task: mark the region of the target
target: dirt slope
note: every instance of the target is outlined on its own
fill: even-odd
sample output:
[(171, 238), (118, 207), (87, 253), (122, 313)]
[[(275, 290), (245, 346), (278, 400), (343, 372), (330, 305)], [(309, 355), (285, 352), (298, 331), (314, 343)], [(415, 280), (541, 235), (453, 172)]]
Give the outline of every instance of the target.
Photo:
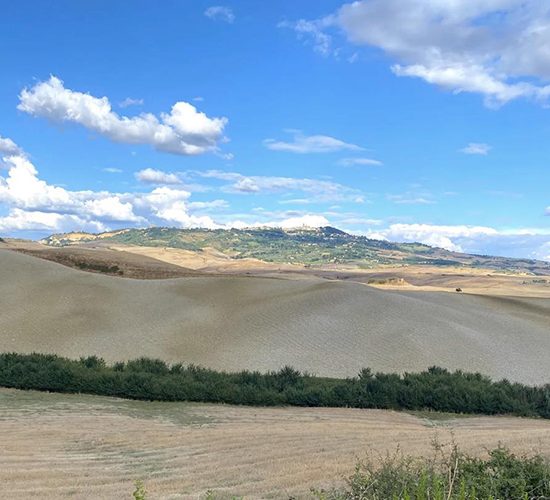
[(310, 487), (333, 487), (352, 473), (355, 461), (368, 451), (375, 457), (394, 451), (398, 445), (406, 453), (431, 456), (431, 442), (436, 435), (441, 444), (454, 439), (464, 451), (480, 454), (502, 443), (516, 452), (547, 452), (550, 448), (550, 421), (502, 417), (476, 417), (437, 421), (422, 419), (403, 413), (375, 410), (292, 408), (257, 408), (176, 403), (151, 403), (86, 396), (0, 390), (0, 434), (5, 437), (0, 446), (0, 482), (4, 499), (14, 500), (71, 498), (81, 500), (130, 498), (134, 481), (140, 479), (145, 482), (150, 499), (203, 499), (207, 490), (214, 489), (218, 498), (231, 498), (231, 494), (252, 498), (271, 498), (308, 497)]
[(96, 247), (49, 247), (35, 242), (22, 240), (9, 240), (4, 243), (4, 247), (0, 241), (0, 248), (5, 248), (25, 254), (40, 258), (85, 271), (136, 279), (161, 279), (181, 277), (202, 274), (193, 270), (143, 255), (137, 255), (129, 252), (112, 250), (108, 248)]
[(285, 364), (322, 375), (349, 376), (366, 366), (383, 371), (419, 370), (434, 365), (484, 372), (496, 378), (504, 377), (528, 383), (550, 382), (550, 364), (546, 361), (550, 350), (550, 301), (546, 299), (525, 299), (439, 293), (383, 291), (357, 283), (304, 278), (297, 280), (227, 276), (199, 277), (165, 280), (130, 280), (79, 271), (21, 254), (0, 249), (0, 351), (53, 352), (72, 357), (97, 354), (110, 361), (138, 357), (144, 355), (229, 370), (254, 369), (276, 369)]

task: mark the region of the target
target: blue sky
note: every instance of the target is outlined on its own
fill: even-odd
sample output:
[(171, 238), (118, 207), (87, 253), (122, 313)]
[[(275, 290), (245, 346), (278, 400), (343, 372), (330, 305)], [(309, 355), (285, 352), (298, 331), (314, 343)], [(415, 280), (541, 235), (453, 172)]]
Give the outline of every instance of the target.
[(35, 237), (59, 231), (82, 230), (99, 231), (132, 226), (222, 227), (319, 225), (330, 224), (355, 233), (393, 240), (416, 241), (470, 252), (550, 259), (550, 110), (550, 8), (536, 1), (494, 0), (483, 2), (428, 0), (366, 0), (350, 4), (340, 1), (227, 2), (185, 1), (126, 1), (93, 1), (19, 2), (4, 4), (0, 25), (2, 72), (0, 87), (0, 234)]

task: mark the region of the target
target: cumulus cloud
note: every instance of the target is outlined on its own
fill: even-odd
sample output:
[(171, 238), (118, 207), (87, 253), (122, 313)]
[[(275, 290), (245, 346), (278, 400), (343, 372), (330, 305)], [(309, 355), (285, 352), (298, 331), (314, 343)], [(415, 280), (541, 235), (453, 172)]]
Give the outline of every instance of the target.
[[(0, 231), (13, 233), (21, 231), (48, 232), (83, 230), (97, 232), (128, 226), (171, 225), (184, 228), (194, 227), (219, 228), (272, 226), (285, 228), (289, 227), (327, 225), (329, 221), (317, 214), (292, 214), (275, 218), (245, 222), (235, 217), (218, 223), (217, 219), (228, 219), (220, 214), (230, 207), (225, 200), (191, 201), (191, 192), (186, 189), (166, 185), (176, 180), (180, 183), (179, 177), (158, 170), (146, 169), (136, 173), (138, 179), (155, 184), (163, 184), (147, 192), (112, 193), (107, 191), (75, 191), (50, 184), (39, 177), (38, 171), (25, 153), (13, 141), (3, 139), (3, 160), (7, 167), (7, 173), (0, 177), (0, 207), (7, 209), (7, 215), (0, 217)], [(292, 179), (282, 178), (250, 178), (261, 189), (281, 190), (288, 186)], [(335, 189), (337, 193), (344, 188), (337, 185), (315, 185), (315, 181), (303, 179), (297, 181), (306, 190), (316, 193), (325, 194)], [(239, 174), (210, 171), (205, 176), (227, 180), (238, 186), (246, 184), (245, 177)], [(216, 213), (216, 218), (204, 213)]]
[(293, 141), (289, 142), (282, 141), (278, 141), (274, 139), (268, 139), (264, 140), (264, 145), (271, 150), (303, 154), (308, 153), (328, 153), (342, 151), (361, 151), (363, 148), (354, 144), (347, 143), (341, 140), (330, 136), (322, 135), (315, 135), (307, 136), (298, 131), (293, 131)]
[(38, 83), (29, 89), (25, 88), (21, 93), (18, 109), (34, 116), (41, 117), (57, 123), (70, 122), (79, 124), (116, 142), (132, 144), (149, 144), (159, 151), (182, 155), (196, 155), (211, 151), (217, 151), (219, 142), (224, 140), (223, 131), (227, 122), (226, 118), (210, 118), (190, 104), (182, 101), (175, 103), (169, 113), (161, 113), (159, 117), (147, 112), (133, 117), (121, 116), (114, 112), (107, 97), (98, 98), (88, 94), (67, 89), (59, 78), (52, 76), (49, 80)]
[[(550, 4), (536, 0), (488, 0), (483, 2), (426, 0), (358, 0), (344, 5), (331, 15), (319, 20), (303, 20), (293, 24), (299, 37), (308, 36), (320, 51), (327, 53), (330, 49), (321, 47), (330, 43), (322, 35), (330, 37), (331, 29), (341, 31), (352, 44), (380, 49), (393, 61), (392, 70), (397, 76), (421, 78), (427, 82), (455, 92), (469, 92), (482, 94), (488, 106), (498, 106), (521, 97), (544, 101), (550, 96), (550, 67), (547, 62), (550, 48)], [(297, 27), (301, 26), (310, 26), (309, 31)]]
[(19, 148), (15, 142), (9, 138), (4, 138), (0, 135), (0, 155), (12, 156), (15, 155), (22, 156), (24, 155), (23, 151)]
[(224, 6), (211, 6), (205, 10), (204, 15), (210, 19), (222, 21), (231, 24), (235, 21), (235, 16), (231, 8)]
[(490, 255), (501, 255), (511, 257), (527, 257), (549, 260), (547, 252), (550, 247), (550, 230), (530, 228), (501, 230), (485, 226), (452, 225), (414, 224), (397, 223), (391, 225), (387, 228), (365, 233), (368, 237), (392, 241), (417, 242), (454, 251)]
[[(58, 186), (51, 185), (38, 177), (38, 172), (32, 163), (24, 156), (12, 156), (3, 158), (9, 169), (6, 177), (0, 177), (0, 203), (9, 207), (30, 212), (37, 212), (76, 216), (83, 220), (90, 220), (95, 219), (99, 222), (110, 221), (141, 222), (144, 220), (134, 213), (132, 204), (124, 199), (124, 196), (106, 192), (80, 191), (70, 191)], [(50, 217), (50, 222), (56, 219)], [(18, 212), (20, 218), (22, 212)]]
[[(211, 227), (220, 227), (209, 217), (195, 215), (187, 203), (191, 193), (182, 189), (173, 189), (165, 186), (156, 188), (147, 193), (113, 193), (105, 191), (72, 191), (59, 186), (54, 186), (39, 178), (38, 171), (21, 149), (17, 148), (19, 155), (6, 155), (3, 159), (8, 169), (6, 176), (0, 176), (0, 204), (8, 209), (8, 215), (0, 218), (0, 229), (7, 231), (34, 230), (80, 230), (103, 231), (115, 226), (162, 224), (174, 224), (184, 227), (198, 226)], [(9, 152), (15, 150), (11, 142)]]
[(432, 246), (444, 248), (448, 250), (462, 252), (463, 248), (458, 242), (464, 239), (474, 239), (480, 237), (489, 235), (493, 236), (499, 234), (496, 230), (489, 227), (477, 226), (444, 226), (424, 224), (392, 224), (387, 229), (371, 234), (370, 236), (394, 241), (415, 242), (420, 242)]
[(178, 176), (172, 173), (167, 173), (157, 169), (147, 168), (134, 173), (137, 180), (144, 183), (155, 184), (181, 184), (182, 182)]
[(17, 231), (47, 231), (51, 232), (60, 231), (68, 231), (79, 230), (93, 232), (102, 232), (107, 229), (105, 225), (97, 221), (90, 221), (71, 214), (62, 214), (49, 212), (33, 211), (28, 211), (16, 208), (10, 210), (8, 215), (0, 218), (0, 231), (12, 232)]
[(471, 155), (487, 155), (491, 149), (490, 145), (483, 143), (470, 143), (459, 151), (463, 153)]

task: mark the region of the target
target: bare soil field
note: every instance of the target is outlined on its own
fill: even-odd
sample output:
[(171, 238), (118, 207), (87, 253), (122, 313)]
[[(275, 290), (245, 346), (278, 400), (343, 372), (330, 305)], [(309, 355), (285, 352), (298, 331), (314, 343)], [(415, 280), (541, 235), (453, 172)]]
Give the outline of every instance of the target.
[[(387, 289), (417, 291), (439, 291), (456, 293), (456, 289), (460, 288), (462, 292), (481, 295), (550, 298), (550, 276), (535, 276), (528, 274), (497, 272), (492, 270), (469, 268), (425, 266), (405, 266), (401, 267), (384, 267), (367, 271), (358, 272), (336, 273), (341, 275), (340, 279), (348, 279)], [(403, 281), (398, 284), (393, 283), (399, 280)]]
[(433, 438), (447, 444), (453, 440), (465, 451), (481, 455), (501, 443), (520, 453), (546, 453), (550, 448), (550, 422), (543, 420), (497, 417), (443, 418), (436, 413), (433, 420), (403, 413), (378, 410), (292, 408), (259, 408), (179, 403), (150, 403), (80, 395), (66, 395), (0, 389), (0, 481), (3, 497), (11, 500), (37, 498), (46, 500), (62, 498), (89, 499), (129, 498), (136, 480), (144, 480), (150, 499), (204, 499), (207, 491), (212, 489), (220, 499), (238, 495), (248, 498), (270, 498), (309, 497), (310, 487), (335, 487), (353, 472), (354, 463), (368, 453), (375, 457), (394, 452), (398, 445), (405, 454), (430, 456)]
[(138, 279), (161, 279), (209, 274), (222, 274), (287, 278), (294, 279), (317, 277), (324, 279), (354, 281), (388, 290), (454, 292), (458, 288), (464, 293), (481, 295), (550, 298), (550, 276), (537, 276), (525, 273), (500, 272), (493, 270), (463, 267), (419, 266), (406, 265), (400, 266), (383, 266), (371, 269), (361, 269), (358, 265), (330, 264), (323, 266), (307, 266), (291, 264), (272, 263), (250, 258), (234, 259), (212, 248), (207, 248), (200, 252), (175, 248), (120, 245), (97, 242), (61, 247), (52, 247), (26, 240), (6, 240), (2, 247), (86, 271)]
[[(168, 248), (124, 245), (116, 245), (109, 248), (128, 254), (132, 254), (159, 260), (166, 263), (208, 273), (243, 274), (262, 276), (284, 275), (296, 278), (300, 276), (314, 276), (323, 278), (354, 281), (390, 289), (413, 291), (439, 291), (456, 293), (456, 288), (460, 288), (463, 293), (490, 295), (550, 298), (550, 276), (535, 276), (528, 274), (497, 272), (493, 270), (460, 267), (416, 266), (383, 266), (373, 269), (361, 269), (354, 265), (330, 265), (319, 267), (306, 267), (298, 265), (270, 263), (255, 259), (233, 259), (212, 249), (207, 249), (203, 252), (196, 252), (174, 248)], [(397, 285), (391, 282), (400, 280), (404, 282)]]
[(35, 242), (22, 240), (6, 240), (0, 247), (54, 262), (70, 267), (85, 271), (137, 279), (162, 279), (200, 275), (200, 273), (182, 266), (168, 263), (152, 258), (123, 251), (117, 251), (107, 248), (90, 246), (74, 247), (49, 247)]
[(239, 274), (248, 272), (252, 273), (279, 272), (302, 272), (305, 267), (296, 265), (272, 263), (250, 258), (236, 259), (230, 257), (212, 248), (207, 248), (200, 252), (186, 250), (175, 248), (171, 248), (123, 245), (108, 245), (111, 250), (123, 252), (155, 259), (173, 265), (182, 266), (190, 269), (213, 273), (222, 273)]
[(323, 280), (318, 278), (286, 279), (234, 276), (212, 276), (159, 280), (131, 280), (80, 271), (12, 251), (0, 250), (0, 351), (55, 353), (74, 358), (96, 354), (111, 362), (145, 356), (233, 371), (278, 369), (287, 364), (304, 371), (326, 376), (355, 376), (362, 367), (389, 372), (418, 371), (433, 365), (484, 373), (497, 379), (505, 378), (526, 383), (547, 383), (550, 379), (550, 366), (546, 360), (550, 348), (550, 299), (497, 297), (431, 292), (385, 291), (353, 282)]

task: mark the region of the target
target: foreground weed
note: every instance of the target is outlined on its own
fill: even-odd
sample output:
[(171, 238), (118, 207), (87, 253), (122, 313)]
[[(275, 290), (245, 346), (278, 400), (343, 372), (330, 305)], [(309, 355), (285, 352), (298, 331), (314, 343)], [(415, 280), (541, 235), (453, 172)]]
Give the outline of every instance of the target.
[(481, 459), (462, 454), (454, 444), (446, 452), (441, 445), (434, 444), (435, 453), (433, 459), (421, 459), (405, 456), (399, 451), (377, 460), (369, 457), (359, 463), (345, 488), (331, 491), (313, 490), (314, 496), (320, 500), (514, 500), (550, 499), (550, 463), (541, 456), (528, 457), (515, 455), (505, 448), (500, 447), (491, 451), (488, 458)]
[(145, 487), (142, 481), (139, 480), (135, 482), (135, 489), (133, 493), (134, 500), (146, 500), (146, 492)]

